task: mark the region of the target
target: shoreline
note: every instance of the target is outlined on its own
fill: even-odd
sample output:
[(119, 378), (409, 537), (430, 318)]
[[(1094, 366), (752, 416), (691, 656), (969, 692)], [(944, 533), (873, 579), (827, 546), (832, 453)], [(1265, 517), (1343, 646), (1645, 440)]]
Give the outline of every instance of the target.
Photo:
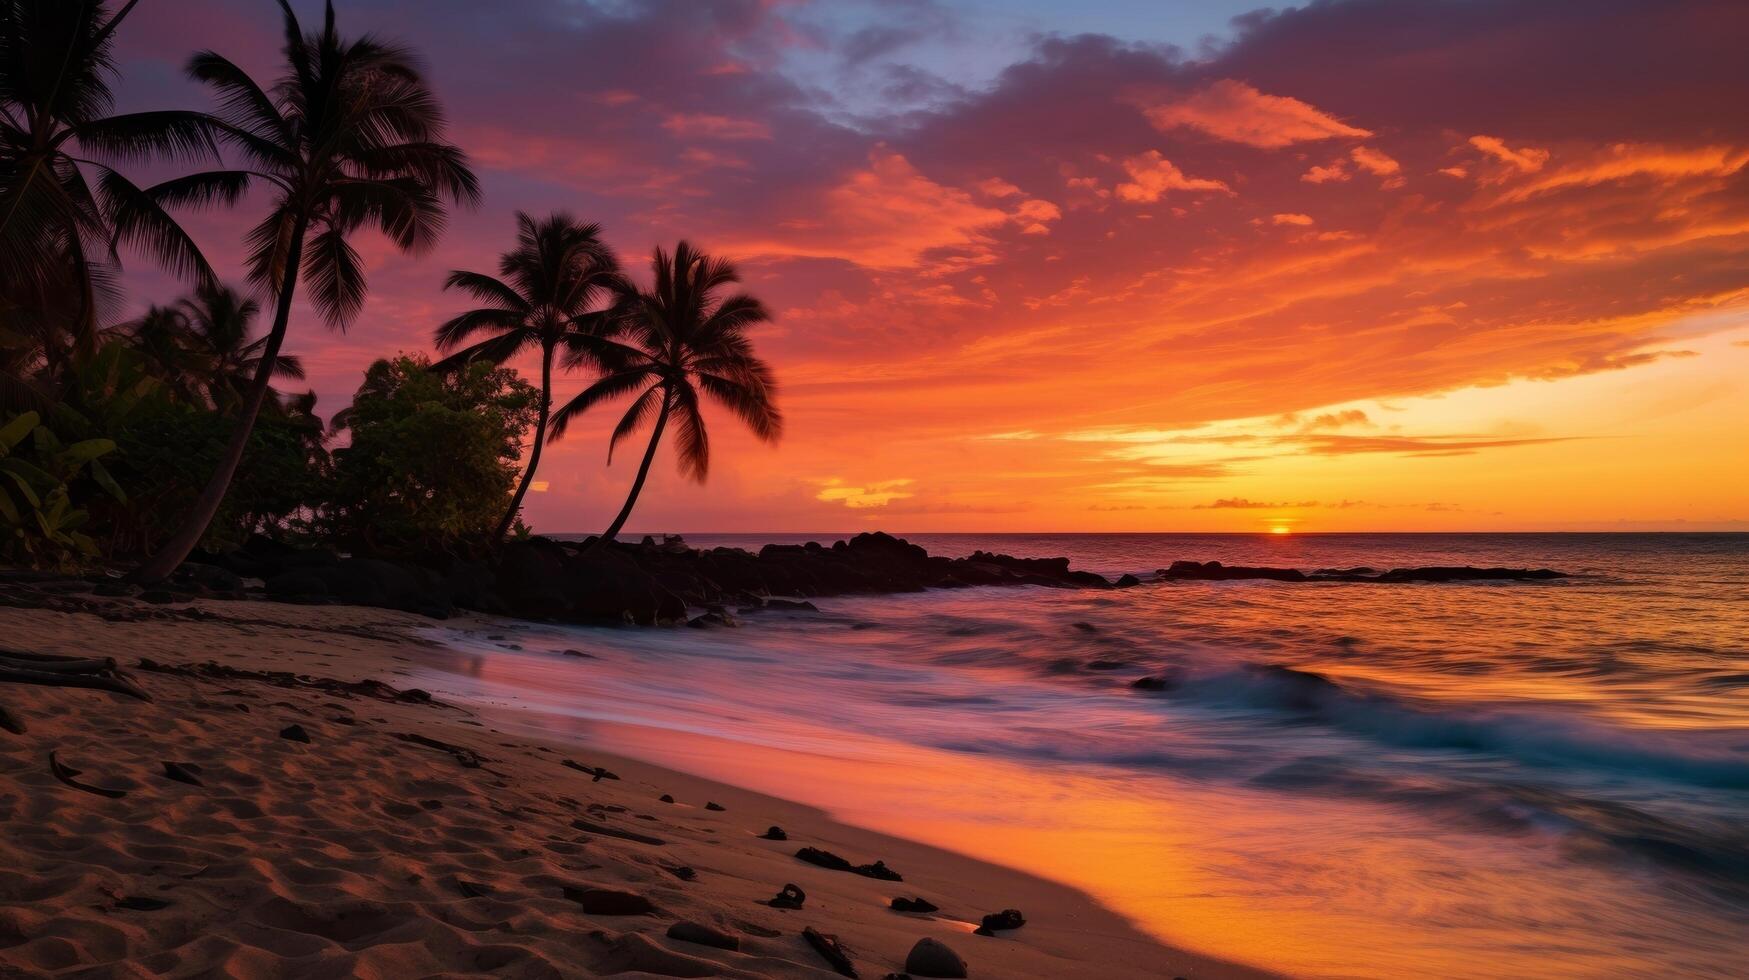
[[(799, 935), (804, 924), (841, 938), (864, 977), (900, 971), (911, 945), (925, 935), (945, 942), (968, 962), (971, 976), (1254, 977), (1272, 974), (1166, 946), (1078, 890), (1013, 869), (837, 822), (818, 809), (634, 759), (610, 748), (489, 727), (503, 712), (402, 702), (245, 680), (206, 680), (130, 669), (154, 703), (121, 702), (99, 692), (10, 687), (0, 691), (30, 733), (0, 736), (4, 865), (37, 873), (0, 876), (0, 965), (28, 971), (129, 961), (153, 970), (282, 968), (305, 975), (366, 967), (390, 972), (501, 969), (513, 975), (580, 975), (629, 969), (674, 976), (820, 976), (831, 970)], [(197, 604), (208, 616), (127, 622), (46, 610), (9, 609), (8, 645), (45, 654), (116, 656), (127, 669), (143, 656), (170, 665), (214, 662), (245, 670), (279, 670), (351, 682), (374, 679), (403, 688), (429, 642), (415, 635), (431, 621), (383, 609), (228, 601)], [(564, 881), (638, 893), (661, 909), (655, 917), (585, 913), (559, 892)], [(792, 856), (798, 846), (819, 846), (859, 863), (880, 859), (907, 876), (902, 885), (813, 867)], [(729, 953), (663, 935), (681, 917), (735, 933), (742, 952)], [(51, 748), (88, 783), (129, 793), (114, 801), (59, 784), (47, 770)], [(969, 935), (980, 914), (1022, 908), (1028, 925), (990, 938)], [(809, 893), (802, 911), (779, 911), (757, 903), (792, 881)], [(205, 789), (170, 783), (158, 770), (165, 760), (197, 765)], [(929, 917), (892, 912), (885, 903), (899, 895), (927, 897), (943, 910)], [(568, 754), (622, 776), (598, 781), (552, 761)], [(171, 904), (145, 911), (117, 904), (160, 895)], [(604, 836), (601, 830), (664, 838), (662, 846)], [(448, 626), (490, 631), (494, 620), (469, 616)], [(786, 828), (785, 844), (754, 836), (772, 823)], [(278, 737), (289, 722), (305, 728), (308, 744)], [(674, 876), (679, 865), (697, 869), (690, 882)]]

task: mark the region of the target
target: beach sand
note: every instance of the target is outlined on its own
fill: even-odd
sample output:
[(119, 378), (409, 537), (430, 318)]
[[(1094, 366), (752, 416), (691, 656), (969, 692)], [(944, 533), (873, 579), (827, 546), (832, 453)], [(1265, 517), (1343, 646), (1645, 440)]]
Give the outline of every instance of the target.
[[(0, 647), (43, 654), (115, 657), (153, 698), (149, 704), (98, 691), (0, 685), (0, 701), (30, 729), (23, 736), (0, 731), (0, 976), (187, 977), (659, 976), (814, 977), (838, 975), (802, 935), (807, 926), (838, 938), (863, 978), (901, 972), (913, 943), (931, 936), (959, 953), (973, 977), (1250, 977), (1264, 974), (1163, 946), (1078, 891), (1008, 869), (833, 822), (817, 810), (616, 756), (611, 745), (551, 742), (498, 730), (488, 715), (395, 693), (421, 657), (438, 655), (416, 632), (431, 621), (379, 609), (214, 601), (167, 609), (118, 598), (87, 612), (0, 608)], [(801, 846), (824, 848), (860, 865), (879, 860), (905, 876), (902, 884), (816, 867), (794, 857)], [(736, 952), (667, 937), (670, 926), (685, 919), (738, 939)], [(989, 938), (971, 934), (982, 914), (1020, 908), (1028, 924)], [(206, 663), (246, 671), (290, 671), (318, 683), (190, 674)], [(51, 773), (50, 751), (85, 784), (127, 794), (113, 799), (66, 785)], [(892, 897), (923, 897), (941, 908), (930, 917), (890, 911)], [(764, 905), (788, 882), (807, 893), (800, 911)], [(167, 777), (165, 762), (194, 771), (199, 787)], [(628, 893), (575, 902), (568, 888)], [(774, 824), (789, 835), (784, 843), (759, 837)], [(491, 619), (446, 623), (490, 632)], [(621, 777), (600, 780), (564, 761)], [(373, 691), (355, 686), (368, 679), (394, 686)], [(309, 741), (281, 737), (294, 724)], [(137, 669), (142, 657), (169, 670)]]

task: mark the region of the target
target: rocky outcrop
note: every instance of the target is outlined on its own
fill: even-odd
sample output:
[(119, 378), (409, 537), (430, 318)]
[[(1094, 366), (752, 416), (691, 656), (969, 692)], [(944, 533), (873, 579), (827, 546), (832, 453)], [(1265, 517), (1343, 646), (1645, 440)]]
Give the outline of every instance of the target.
[(931, 555), (919, 546), (879, 531), (830, 544), (768, 545), (756, 553), (738, 548), (691, 549), (678, 539), (600, 545), (536, 537), (506, 544), (494, 563), (449, 559), (440, 566), (364, 557), (343, 557), (326, 550), (293, 551), (263, 540), (232, 553), (200, 556), (201, 564), (188, 575), (229, 585), (255, 578), (268, 598), (290, 602), (371, 605), (441, 616), (453, 608), (563, 622), (639, 625), (687, 624), (700, 628), (733, 627), (737, 618), (727, 610), (818, 613), (810, 598), (835, 595), (915, 592), (927, 589), (1001, 585), (1034, 585), (1067, 588), (1112, 588), (1103, 576), (1071, 569), (1067, 558), (1029, 559), (981, 552), (960, 560)]

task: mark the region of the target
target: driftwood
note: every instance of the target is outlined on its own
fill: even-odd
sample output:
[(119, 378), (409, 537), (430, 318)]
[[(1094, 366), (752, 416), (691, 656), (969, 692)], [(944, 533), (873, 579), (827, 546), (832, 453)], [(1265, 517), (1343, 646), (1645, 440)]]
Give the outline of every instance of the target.
[[(101, 690), (147, 701), (152, 700), (149, 694), (132, 683), (113, 658), (75, 658), (0, 649), (0, 683), (16, 683)], [(0, 726), (13, 730), (11, 725), (0, 722)]]
[(81, 775), (82, 771), (65, 765), (58, 760), (55, 752), (51, 751), (49, 755), (50, 773), (59, 781), (68, 786), (85, 792), (109, 798), (120, 798), (127, 795), (127, 791), (100, 787), (79, 781), (75, 777)]

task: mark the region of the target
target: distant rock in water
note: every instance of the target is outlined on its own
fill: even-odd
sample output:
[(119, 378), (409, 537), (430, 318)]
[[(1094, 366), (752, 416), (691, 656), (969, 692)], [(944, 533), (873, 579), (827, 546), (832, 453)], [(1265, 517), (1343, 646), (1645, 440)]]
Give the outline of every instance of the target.
[(1469, 581), (1535, 581), (1567, 578), (1568, 574), (1549, 569), (1458, 566), (1431, 566), (1395, 569), (1381, 573), (1367, 567), (1341, 569), (1323, 568), (1309, 575), (1297, 569), (1260, 566), (1228, 566), (1218, 562), (1175, 561), (1171, 566), (1156, 571), (1160, 581), (1201, 581), (1268, 580), (1291, 582), (1435, 583)]

